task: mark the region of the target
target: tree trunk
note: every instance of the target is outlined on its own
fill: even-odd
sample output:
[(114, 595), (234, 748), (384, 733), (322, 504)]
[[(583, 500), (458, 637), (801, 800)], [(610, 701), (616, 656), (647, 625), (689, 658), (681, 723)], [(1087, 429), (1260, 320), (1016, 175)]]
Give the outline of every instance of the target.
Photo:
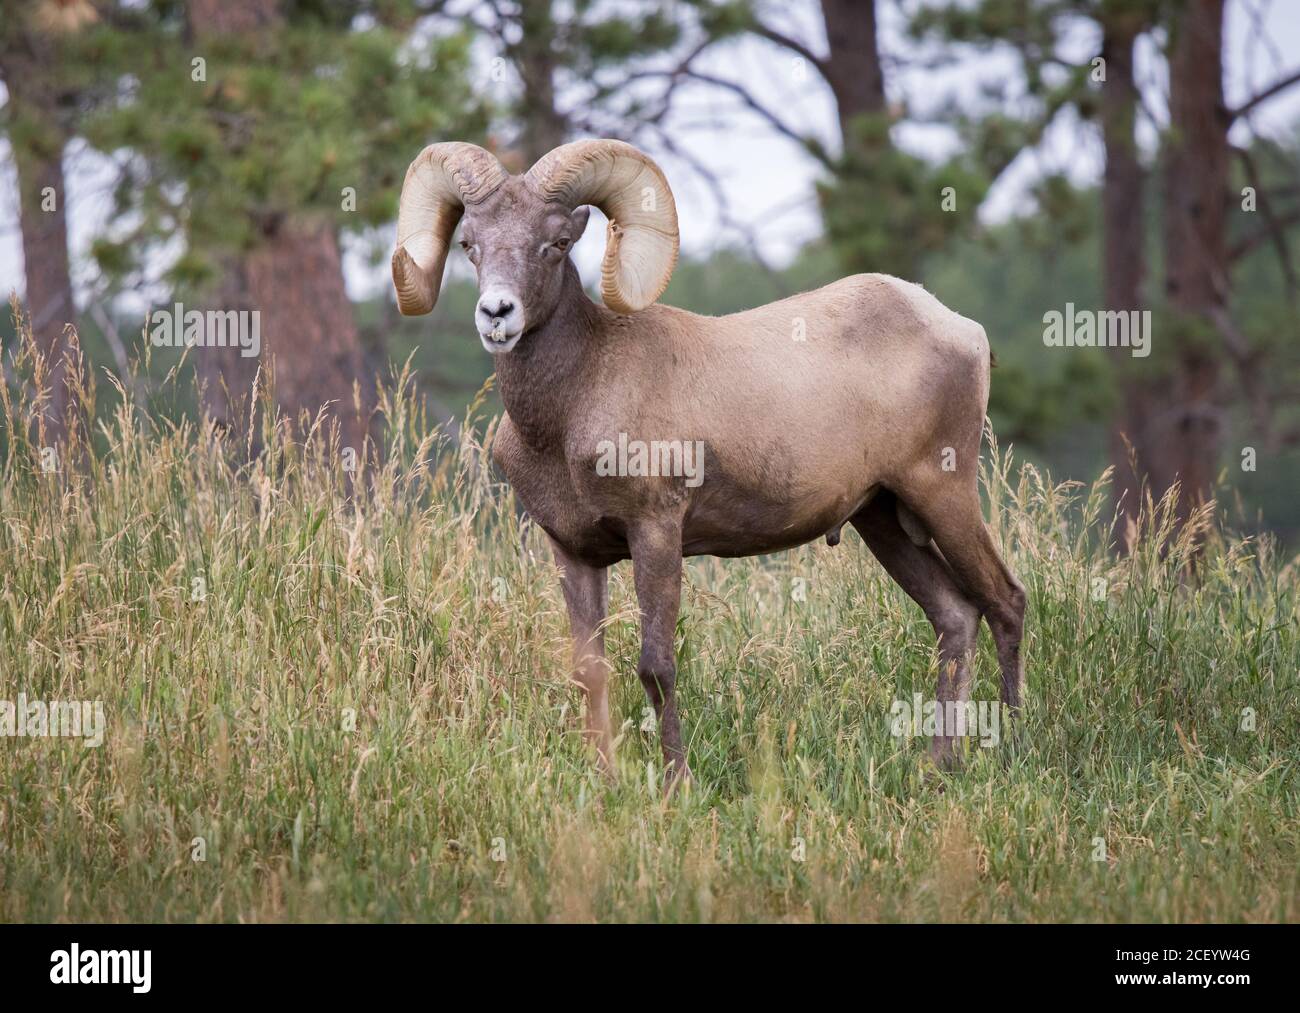
[[(254, 453), (260, 450), (257, 440), (257, 428), (253, 423), (250, 402), (253, 398), (253, 385), (259, 367), (270, 347), (263, 329), (261, 336), (261, 354), (257, 357), (244, 357), (237, 346), (222, 347), (214, 346), (193, 349), (192, 356), (200, 391), (202, 411), (228, 433), (246, 439), (252, 429)], [(233, 255), (222, 258), (221, 279), (207, 295), (210, 306), (219, 311), (250, 312), (258, 308), (251, 297), (244, 258)]]
[[(276, 403), (285, 413), (295, 417), (304, 410), (312, 419), (325, 402), (332, 402), (326, 416), (339, 422), (342, 447), (352, 447), (361, 457), (372, 398), (373, 381), (365, 373), (365, 358), (344, 284), (339, 246), (332, 226), (301, 221), (284, 223), (244, 260), (250, 303), (260, 312), (263, 360), (271, 365)], [(359, 387), (359, 404), (354, 404), (354, 387)]]
[(1225, 226), (1228, 173), (1228, 117), (1223, 103), (1222, 62), (1224, 0), (1190, 0), (1174, 24), (1170, 65), (1170, 129), (1165, 151), (1164, 196), (1165, 293), (1171, 315), (1166, 334), (1155, 337), (1177, 342), (1178, 372), (1171, 389), (1175, 400), (1150, 426), (1153, 448), (1146, 463), (1156, 493), (1164, 492), (1176, 477), (1181, 483), (1179, 516), (1185, 518), (1197, 505), (1210, 498), (1217, 473), (1222, 425), (1218, 401), (1221, 344), (1212, 321), (1227, 308), (1229, 289)]
[(66, 355), (71, 343), (64, 333), (69, 324), (76, 325), (67, 245), (66, 202), (62, 157), (69, 135), (63, 123), (55, 85), (40, 75), (41, 54), (27, 54), (6, 54), (4, 65), (13, 128), (9, 131), (18, 178), (21, 234), (25, 272), (26, 304), (35, 343), (48, 364), (49, 397), (42, 414), (47, 445), (65, 440), (71, 364)]
[(926, 211), (917, 204), (913, 190), (922, 163), (897, 150), (892, 142), (877, 35), (875, 0), (822, 0), (821, 7), (827, 38), (827, 54), (816, 63), (834, 98), (841, 139), (841, 155), (827, 163), (834, 179), (817, 187), (826, 235), (845, 273), (884, 271), (913, 279), (919, 274), (923, 247), (933, 231), (925, 225)]
[(521, 107), (522, 130), (519, 139), (520, 152), (530, 166), (554, 148), (564, 143), (567, 135), (567, 124), (556, 106), (555, 80), (556, 62), (552, 46), (556, 29), (549, 0), (533, 0), (522, 5), (519, 41), (510, 47), (513, 61), (523, 83)]
[[(1102, 270), (1105, 307), (1109, 310), (1134, 311), (1143, 307), (1142, 288), (1146, 270), (1145, 257), (1146, 222), (1144, 192), (1144, 174), (1138, 155), (1134, 130), (1139, 98), (1134, 75), (1134, 50), (1136, 39), (1145, 26), (1132, 17), (1120, 15), (1103, 22), (1102, 55), (1106, 72), (1101, 92), (1101, 118), (1106, 158), (1102, 192), (1103, 261)], [(1134, 373), (1135, 364), (1128, 348), (1111, 348), (1109, 353), (1120, 401), (1110, 434), (1110, 458), (1114, 469), (1115, 537), (1121, 544), (1140, 509), (1141, 476), (1130, 460), (1129, 444), (1141, 451), (1147, 424), (1148, 389)]]
[[(364, 352), (344, 283), (339, 246), (334, 229), (286, 210), (284, 214), (259, 214), (263, 238), (257, 247), (231, 260), (214, 297), (222, 310), (245, 309), (260, 313), (261, 359), (244, 358), (237, 348), (196, 348), (196, 368), (203, 386), (205, 411), (238, 434), (247, 434), (249, 395), (258, 360), (274, 377), (275, 404), (284, 415), (296, 421), (304, 412), (312, 419), (327, 404), (326, 420), (339, 423), (342, 447), (352, 447), (361, 458), (372, 404), (373, 379), (366, 374)], [(190, 26), (198, 40), (218, 35), (273, 31), (282, 21), (277, 0), (190, 0)], [(360, 410), (354, 408), (354, 385), (360, 385)]]
[(189, 0), (189, 23), (192, 31), (198, 37), (235, 34), (240, 35), (275, 27), (280, 23), (279, 0)]
[(842, 137), (847, 151), (858, 139), (855, 123), (863, 115), (881, 115), (886, 109), (883, 72), (878, 51), (875, 0), (822, 0), (821, 6), (828, 42), (828, 55), (822, 63), (822, 74), (835, 98)]

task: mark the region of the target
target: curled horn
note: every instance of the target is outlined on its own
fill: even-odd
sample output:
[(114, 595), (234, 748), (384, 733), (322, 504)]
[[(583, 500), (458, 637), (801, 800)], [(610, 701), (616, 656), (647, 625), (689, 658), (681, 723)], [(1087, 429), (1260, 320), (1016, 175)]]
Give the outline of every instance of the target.
[(541, 158), (526, 174), (526, 183), (544, 199), (573, 207), (590, 204), (599, 208), (608, 218), (606, 248), (602, 265), (601, 295), (609, 309), (627, 315), (651, 305), (665, 290), (677, 260), (679, 248), (678, 222), (674, 199), (665, 176), (653, 160), (633, 146), (616, 140), (581, 140), (557, 147)]
[(400, 312), (405, 315), (420, 315), (430, 312), (437, 300), (451, 237), (466, 205), (482, 202), (506, 180), (508, 174), (491, 153), (476, 145), (459, 142), (429, 144), (411, 163), (406, 174), (400, 200), (397, 231), (397, 247), (392, 259), (392, 274)]

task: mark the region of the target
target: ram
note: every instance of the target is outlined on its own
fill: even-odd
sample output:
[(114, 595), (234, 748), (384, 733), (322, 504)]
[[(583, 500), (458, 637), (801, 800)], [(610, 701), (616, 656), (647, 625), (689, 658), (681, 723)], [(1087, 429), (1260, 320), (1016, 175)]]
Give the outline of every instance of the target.
[[(684, 556), (734, 557), (774, 552), (824, 537), (833, 545), (850, 523), (894, 580), (921, 606), (938, 636), (940, 704), (968, 700), (979, 620), (987, 620), (997, 649), (1003, 702), (1018, 708), (1022, 691), (1023, 588), (1001, 559), (983, 522), (976, 475), (990, 382), (991, 351), (982, 327), (949, 310), (919, 286), (885, 275), (860, 275), (756, 309), (714, 319), (656, 303), (676, 263), (679, 241), (674, 198), (660, 167), (635, 147), (613, 140), (582, 140), (553, 149), (523, 175), (510, 175), (488, 151), (467, 143), (433, 143), (410, 164), (402, 192), (392, 273), (402, 314), (427, 314), (436, 302), (452, 234), (463, 218), (460, 242), (478, 274), (477, 331), (495, 361), (505, 412), (492, 452), (522, 504), (550, 538), (571, 623), (575, 680), (586, 694), (587, 733), (605, 770), (613, 752), (603, 640), (608, 567), (630, 557), (641, 618), (640, 678), (658, 717), (668, 786), (690, 774), (675, 701), (675, 633)], [(569, 254), (586, 227), (591, 205), (608, 218), (601, 282), (603, 306), (588, 299)], [(648, 459), (673, 461), (663, 448), (702, 449), (696, 476), (646, 466)], [(930, 744), (935, 762), (950, 766), (958, 757), (957, 736), (939, 733)]]

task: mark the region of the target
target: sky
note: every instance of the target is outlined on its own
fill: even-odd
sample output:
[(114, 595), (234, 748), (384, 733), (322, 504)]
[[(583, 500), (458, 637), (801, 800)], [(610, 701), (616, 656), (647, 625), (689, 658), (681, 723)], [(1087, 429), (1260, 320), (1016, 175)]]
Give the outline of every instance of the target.
[[(724, 245), (750, 244), (775, 267), (787, 264), (821, 229), (814, 188), (819, 165), (730, 94), (696, 84), (680, 95), (671, 124), (674, 138), (697, 162), (708, 166), (726, 190), (736, 228), (723, 227), (715, 194), (682, 158), (648, 147), (667, 173), (678, 205), (683, 253), (698, 256)], [(698, 63), (700, 71), (746, 84), (765, 106), (779, 110), (787, 123), (833, 143), (836, 133), (832, 96), (811, 68), (799, 65), (790, 53), (762, 40), (746, 39), (720, 46)], [(1236, 105), (1300, 64), (1300, 0), (1228, 0), (1225, 88), (1228, 105)], [(902, 34), (899, 4), (881, 4), (880, 39), (887, 62), (886, 87), (891, 103), (906, 97), (913, 111), (923, 114), (953, 99), (971, 101), (982, 83), (1014, 79), (1012, 59), (1004, 52), (975, 52), (940, 67), (916, 65), (920, 53)], [(1033, 181), (1047, 171), (1066, 171), (1077, 184), (1095, 182), (1102, 172), (1103, 153), (1097, 132), (1063, 119), (1038, 148), (1023, 153), (1001, 178), (979, 213), (992, 222), (1033, 209), (1028, 194)], [(74, 285), (82, 302), (97, 276), (87, 250), (108, 212), (113, 173), (107, 159), (75, 141), (65, 155)], [(345, 241), (345, 274), (350, 295), (364, 299), (389, 289), (387, 262), (393, 239), (391, 228)], [(0, 294), (23, 290), (16, 180), (7, 144), (0, 139)], [(1250, 130), (1280, 138), (1300, 124), (1300, 85), (1261, 106), (1249, 124), (1238, 124), (1232, 139), (1243, 142)], [(772, 21), (819, 53), (825, 51), (825, 37), (816, 0), (794, 0), (772, 7)], [(1138, 54), (1137, 71), (1148, 111), (1163, 124), (1167, 78), (1156, 46), (1147, 39)], [(946, 128), (903, 123), (895, 128), (894, 141), (918, 156), (942, 157), (955, 142)], [(597, 213), (574, 254), (587, 283), (597, 278), (605, 231)], [(1065, 55), (1083, 60), (1096, 53), (1100, 40), (1086, 31), (1067, 41)], [(139, 298), (126, 297), (117, 309), (143, 313), (147, 299), (164, 299), (167, 291), (161, 285)], [(1156, 134), (1151, 124), (1143, 124), (1138, 139), (1153, 151)], [(468, 265), (453, 251), (450, 270), (468, 277)], [(435, 138), (412, 138), (413, 155)]]

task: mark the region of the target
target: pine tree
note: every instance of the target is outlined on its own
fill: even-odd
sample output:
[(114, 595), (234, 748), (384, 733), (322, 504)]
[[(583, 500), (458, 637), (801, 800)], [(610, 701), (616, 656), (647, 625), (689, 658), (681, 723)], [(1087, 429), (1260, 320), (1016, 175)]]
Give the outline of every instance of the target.
[(406, 166), (423, 145), (440, 138), (479, 136), (484, 120), (467, 76), (467, 37), (417, 38), (400, 10), (359, 26), (357, 17), (374, 12), (364, 3), (319, 4), (289, 0), (190, 0), (186, 4), (151, 3), (145, 25), (135, 27), (117, 67), (123, 97), (88, 125), (88, 135), (104, 151), (124, 151), (114, 231), (95, 244), (101, 266), (121, 277), (183, 236), (183, 249), (168, 272), (177, 298), (219, 309), (259, 312), (262, 355), (252, 360), (236, 348), (195, 350), (206, 412), (229, 429), (243, 432), (255, 370), (272, 374), (276, 405), (289, 419), (314, 418), (324, 405), (341, 430), (341, 445), (361, 453), (370, 425), (374, 376), (359, 337), (344, 284), (338, 235), (389, 223), (394, 216)]

